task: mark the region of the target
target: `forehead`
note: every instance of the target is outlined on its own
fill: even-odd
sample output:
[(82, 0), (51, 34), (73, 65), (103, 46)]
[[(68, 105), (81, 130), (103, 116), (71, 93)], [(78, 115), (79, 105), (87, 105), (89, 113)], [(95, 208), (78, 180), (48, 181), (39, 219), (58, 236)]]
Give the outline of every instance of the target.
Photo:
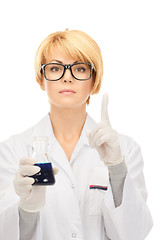
[(47, 63), (50, 62), (55, 61), (53, 60), (58, 60), (64, 63), (72, 63), (76, 61), (84, 62), (85, 61), (84, 57), (80, 56), (79, 55), (79, 54), (73, 51), (68, 51), (68, 50), (63, 48), (59, 46), (53, 46), (49, 48), (47, 53), (46, 54), (45, 58)]

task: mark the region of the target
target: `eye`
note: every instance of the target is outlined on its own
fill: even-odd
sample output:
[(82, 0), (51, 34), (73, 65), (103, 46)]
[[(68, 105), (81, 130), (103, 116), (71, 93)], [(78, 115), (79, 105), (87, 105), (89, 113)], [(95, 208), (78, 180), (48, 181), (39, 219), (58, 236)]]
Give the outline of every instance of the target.
[(50, 68), (50, 71), (55, 72), (61, 71), (61, 69), (59, 68), (60, 67), (54, 66)]
[(76, 68), (77, 73), (78, 72), (81, 72), (82, 73), (86, 71), (87, 70), (83, 67), (80, 67)]

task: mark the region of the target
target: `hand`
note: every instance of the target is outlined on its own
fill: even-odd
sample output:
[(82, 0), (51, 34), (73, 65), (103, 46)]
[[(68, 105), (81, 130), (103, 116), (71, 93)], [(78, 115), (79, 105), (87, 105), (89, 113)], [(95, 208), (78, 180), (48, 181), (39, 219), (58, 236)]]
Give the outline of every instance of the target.
[(19, 202), (19, 206), (26, 211), (31, 212), (37, 212), (41, 210), (44, 206), (45, 204), (46, 186), (35, 186), (31, 185), (34, 183), (34, 178), (27, 176), (32, 176), (40, 171), (40, 167), (33, 165), (36, 163), (36, 159), (32, 158), (22, 158), (20, 161), (20, 165), (15, 177), (14, 182), (15, 191), (20, 198)]
[(101, 158), (107, 166), (117, 164), (123, 161), (123, 156), (121, 152), (119, 139), (118, 135), (116, 131), (112, 129), (109, 119), (108, 112), (108, 95), (105, 93), (102, 100), (101, 115), (101, 122), (97, 124), (96, 125), (92, 130), (87, 130), (87, 134), (89, 141), (89, 143), (92, 148), (96, 148), (96, 149), (100, 155)]

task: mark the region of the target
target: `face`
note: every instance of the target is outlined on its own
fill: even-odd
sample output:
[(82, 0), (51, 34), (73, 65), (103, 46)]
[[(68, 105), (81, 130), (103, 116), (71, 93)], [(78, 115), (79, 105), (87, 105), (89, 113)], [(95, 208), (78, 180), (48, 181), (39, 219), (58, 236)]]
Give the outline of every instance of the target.
[[(87, 100), (90, 94), (92, 87), (92, 76), (89, 80), (83, 81), (76, 80), (71, 74), (70, 70), (68, 69), (67, 68), (64, 75), (60, 80), (56, 81), (48, 81), (43, 77), (43, 82), (41, 88), (42, 90), (46, 91), (49, 99), (50, 103), (59, 107), (73, 108), (76, 107), (86, 104), (86, 100)], [(68, 56), (60, 49), (56, 47), (54, 47), (48, 54), (47, 56), (46, 63), (53, 63), (72, 64), (76, 62), (79, 62), (78, 59), (72, 59), (74, 58)], [(63, 92), (61, 91), (65, 89), (73, 90), (73, 92)]]

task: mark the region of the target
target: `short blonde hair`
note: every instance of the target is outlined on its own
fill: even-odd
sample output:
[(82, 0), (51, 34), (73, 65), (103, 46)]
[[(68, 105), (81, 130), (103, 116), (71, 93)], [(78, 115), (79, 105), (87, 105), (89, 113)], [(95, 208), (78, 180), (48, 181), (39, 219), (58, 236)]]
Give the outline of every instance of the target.
[[(41, 71), (40, 72), (41, 65), (46, 63), (46, 58), (48, 54), (48, 53), (53, 47), (58, 46), (56, 47), (61, 47), (66, 54), (76, 59), (89, 62), (94, 68), (93, 75), (93, 85), (91, 91), (91, 95), (98, 93), (100, 89), (102, 81), (103, 71), (103, 62), (100, 49), (96, 42), (88, 35), (85, 33), (79, 30), (70, 30), (66, 29), (65, 31), (59, 31), (51, 34), (43, 40), (38, 49), (37, 50), (35, 57), (35, 67), (36, 81), (41, 85), (43, 81), (43, 77)], [(89, 104), (90, 96), (85, 103)]]

